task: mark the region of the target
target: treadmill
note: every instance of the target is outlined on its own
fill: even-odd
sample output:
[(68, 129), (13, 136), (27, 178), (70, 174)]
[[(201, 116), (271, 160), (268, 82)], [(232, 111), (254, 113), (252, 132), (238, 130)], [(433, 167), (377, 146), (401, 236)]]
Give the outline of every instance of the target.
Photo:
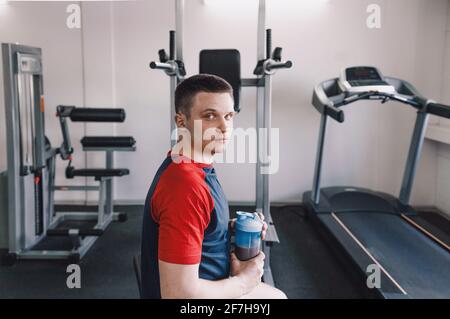
[[(447, 238), (441, 238), (433, 230), (418, 222), (418, 215), (409, 204), (413, 182), (423, 143), (427, 120), (429, 114), (450, 118), (450, 106), (436, 103), (421, 96), (411, 84), (404, 80), (383, 76), (377, 68), (368, 66), (360, 66), (345, 68), (339, 77), (321, 83), (314, 88), (312, 103), (321, 114), (321, 119), (313, 184), (313, 189), (303, 194), (303, 201), (310, 217), (315, 221), (339, 254), (352, 265), (362, 284), (376, 297), (387, 298), (450, 298), (450, 248)], [(343, 186), (320, 188), (320, 183), (327, 119), (330, 117), (340, 123), (344, 122), (343, 106), (361, 100), (378, 100), (382, 102), (395, 101), (411, 106), (418, 111), (408, 155), (399, 198), (388, 194), (359, 187)]]

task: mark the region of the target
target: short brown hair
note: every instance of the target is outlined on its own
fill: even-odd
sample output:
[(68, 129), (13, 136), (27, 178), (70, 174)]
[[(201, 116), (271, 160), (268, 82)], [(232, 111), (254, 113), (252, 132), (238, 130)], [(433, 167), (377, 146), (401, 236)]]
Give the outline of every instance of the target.
[(200, 92), (215, 93), (229, 93), (233, 98), (233, 89), (231, 85), (224, 79), (220, 77), (214, 75), (208, 74), (199, 74), (190, 77), (182, 81), (177, 87), (175, 91), (175, 109), (176, 113), (180, 112), (184, 114), (189, 118), (192, 105), (192, 101), (195, 95)]

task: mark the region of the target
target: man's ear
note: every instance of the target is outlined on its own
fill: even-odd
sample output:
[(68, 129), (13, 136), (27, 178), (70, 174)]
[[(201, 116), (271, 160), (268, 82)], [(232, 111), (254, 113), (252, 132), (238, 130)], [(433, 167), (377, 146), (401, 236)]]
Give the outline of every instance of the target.
[(179, 128), (185, 128), (186, 126), (187, 121), (186, 117), (183, 113), (179, 112), (180, 113), (176, 113), (175, 118), (174, 118), (176, 126)]

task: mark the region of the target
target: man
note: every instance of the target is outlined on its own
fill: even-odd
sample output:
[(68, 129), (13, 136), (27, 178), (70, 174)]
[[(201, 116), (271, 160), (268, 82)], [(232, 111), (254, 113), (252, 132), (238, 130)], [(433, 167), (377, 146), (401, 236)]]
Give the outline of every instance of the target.
[[(230, 233), (234, 227), (234, 221), (229, 219), (228, 203), (212, 166), (214, 154), (223, 151), (233, 129), (234, 105), (232, 88), (225, 80), (213, 75), (200, 74), (189, 78), (180, 83), (175, 91), (176, 124), (182, 136), (158, 170), (150, 188), (145, 203), (142, 239), (142, 290), (143, 298), (287, 298), (283, 292), (261, 282), (263, 272), (264, 258), (263, 252), (249, 261), (239, 261), (234, 254), (230, 254)], [(267, 227), (265, 223), (261, 237), (264, 237)], [(201, 132), (197, 127), (201, 123)]]

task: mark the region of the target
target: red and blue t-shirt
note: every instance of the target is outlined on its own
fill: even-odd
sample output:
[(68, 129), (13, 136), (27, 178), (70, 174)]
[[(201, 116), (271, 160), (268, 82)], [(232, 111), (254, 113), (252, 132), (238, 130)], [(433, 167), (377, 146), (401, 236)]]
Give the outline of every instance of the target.
[(230, 257), (230, 235), (228, 230), (229, 214), (228, 203), (218, 180), (214, 169), (211, 164), (197, 163), (185, 157), (172, 157), (170, 153), (159, 168), (149, 189), (145, 203), (143, 223), (141, 261), (141, 286), (143, 298), (161, 298), (160, 292), (158, 260), (176, 264), (199, 264), (199, 278), (213, 280), (223, 279), (229, 277)]

